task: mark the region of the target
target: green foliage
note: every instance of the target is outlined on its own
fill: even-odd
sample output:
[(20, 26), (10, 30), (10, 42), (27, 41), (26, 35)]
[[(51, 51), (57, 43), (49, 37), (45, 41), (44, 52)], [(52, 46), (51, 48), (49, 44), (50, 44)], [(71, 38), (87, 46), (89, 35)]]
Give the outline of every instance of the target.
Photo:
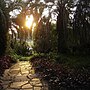
[(21, 56), (20, 56), (15, 53), (14, 48), (13, 50), (10, 46), (10, 42), (8, 42), (8, 45), (6, 51), (6, 55), (9, 55), (12, 59), (12, 63), (14, 63), (18, 62), (18, 61)]
[(69, 66), (69, 67), (78, 68), (86, 67), (90, 67), (90, 59), (89, 61), (90, 57), (90, 56), (88, 56), (76, 55), (64, 54), (50, 53), (49, 56), (51, 59), (57, 63)]
[(53, 52), (51, 52), (47, 54), (40, 54), (42, 55), (38, 54), (34, 55), (33, 58), (35, 55), (36, 59), (37, 57), (41, 58), (39, 57), (42, 56), (51, 60), (52, 61), (54, 61), (56, 63), (61, 64), (65, 66), (65, 65), (71, 67), (76, 68), (80, 69), (78, 68), (86, 67), (90, 67), (90, 56), (86, 55), (87, 56), (82, 55), (78, 55), (64, 54), (60, 54)]
[(8, 49), (6, 53), (7, 55), (11, 56), (12, 60), (12, 63), (15, 63), (19, 61), (26, 61), (30, 59), (32, 57), (30, 56), (19, 54), (17, 54), (14, 49), (10, 48), (11, 49)]
[(57, 33), (56, 28), (56, 24), (51, 24), (50, 36), (51, 44), (51, 51), (53, 52), (57, 52)]
[[(49, 52), (51, 48), (50, 35), (50, 30), (49, 26), (46, 27), (47, 24), (49, 24), (48, 19), (47, 19), (44, 17), (39, 23), (38, 27), (35, 33), (34, 46), (34, 50), (39, 53), (39, 52), (42, 53), (48, 53)], [(45, 25), (45, 23), (46, 23), (46, 24)]]
[(30, 58), (30, 60), (34, 58), (39, 58), (43, 57), (48, 58), (48, 55), (44, 53), (34, 53)]
[(34, 50), (39, 53), (39, 52), (42, 53), (48, 53), (49, 52), (49, 48), (48, 43), (47, 44), (43, 38), (42, 40), (40, 39), (36, 42), (34, 43), (36, 43), (34, 47)]
[(15, 63), (19, 61), (26, 61), (31, 60), (29, 59), (33, 56), (25, 56), (14, 54), (11, 55), (11, 56), (13, 60), (11, 61)]
[(14, 53), (10, 55), (12, 59), (12, 63), (16, 63), (20, 60), (18, 59), (22, 56), (20, 56), (15, 53)]
[(29, 61), (32, 56), (21, 56), (19, 59), (19, 61)]
[(32, 54), (32, 50), (29, 50), (30, 47), (29, 46), (26, 42), (20, 42), (22, 43), (18, 42), (16, 44), (15, 42), (14, 49), (15, 53), (19, 55), (25, 56), (30, 55)]

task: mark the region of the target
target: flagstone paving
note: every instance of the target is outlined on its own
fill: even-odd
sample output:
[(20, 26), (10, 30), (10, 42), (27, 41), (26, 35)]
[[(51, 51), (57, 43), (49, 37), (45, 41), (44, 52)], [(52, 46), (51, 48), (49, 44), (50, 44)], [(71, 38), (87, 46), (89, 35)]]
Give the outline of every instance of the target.
[(10, 68), (5, 70), (5, 71), (2, 77), (0, 77), (0, 78), (2, 81), (2, 90), (48, 90), (48, 84), (44, 81), (36, 74), (35, 73), (34, 68), (33, 70), (32, 66), (29, 61), (21, 61), (17, 63)]

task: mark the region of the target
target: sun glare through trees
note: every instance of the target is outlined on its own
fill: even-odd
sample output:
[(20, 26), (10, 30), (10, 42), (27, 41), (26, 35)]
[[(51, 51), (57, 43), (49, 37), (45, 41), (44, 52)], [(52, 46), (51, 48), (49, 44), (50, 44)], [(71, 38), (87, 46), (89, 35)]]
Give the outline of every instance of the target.
[(34, 19), (33, 15), (29, 15), (31, 16), (26, 16), (26, 19), (25, 26), (30, 29), (33, 24)]

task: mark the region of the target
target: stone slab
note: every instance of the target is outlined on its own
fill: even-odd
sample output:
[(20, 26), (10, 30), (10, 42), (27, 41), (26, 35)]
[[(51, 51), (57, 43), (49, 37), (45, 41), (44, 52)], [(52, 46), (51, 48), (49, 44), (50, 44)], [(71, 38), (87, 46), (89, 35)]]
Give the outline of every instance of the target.
[(25, 76), (17, 76), (14, 78), (14, 82), (19, 82), (22, 81), (20, 82), (24, 81), (28, 81), (29, 79)]
[(41, 90), (41, 87), (34, 87), (34, 90)]
[(25, 89), (32, 89), (32, 86), (29, 84), (24, 85), (22, 88)]
[(20, 68), (16, 69), (12, 69), (9, 71), (10, 75), (13, 74), (18, 74), (20, 70)]
[(25, 82), (13, 82), (10, 86), (10, 88), (14, 89), (18, 89), (19, 88), (23, 85), (29, 82), (27, 81), (23, 81)]
[(39, 78), (39, 75), (35, 74), (35, 73), (34, 69), (30, 63), (31, 62), (24, 61), (22, 61), (14, 65), (9, 69), (6, 69), (2, 78), (1, 78), (4, 89), (5, 90), (48, 90), (48, 85), (45, 84), (45, 86), (43, 81), (43, 85)]

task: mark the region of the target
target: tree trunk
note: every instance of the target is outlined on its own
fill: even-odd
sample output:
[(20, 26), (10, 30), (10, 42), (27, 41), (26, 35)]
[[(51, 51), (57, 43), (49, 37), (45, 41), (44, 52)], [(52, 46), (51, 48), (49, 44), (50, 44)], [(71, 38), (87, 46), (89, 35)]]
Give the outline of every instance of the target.
[(1, 9), (0, 10), (0, 56), (3, 56), (5, 54), (7, 43), (7, 32), (8, 30), (6, 17)]
[(57, 27), (58, 41), (58, 52), (61, 53), (66, 53), (66, 48), (67, 50), (66, 46), (67, 48), (67, 43), (66, 45), (67, 41), (67, 23), (68, 19), (67, 21), (68, 16), (67, 18), (67, 12), (64, 6), (62, 6), (64, 5), (60, 6), (59, 15), (58, 13), (57, 22)]
[(57, 26), (58, 38), (58, 52), (61, 53), (63, 52), (65, 44), (64, 38), (64, 34), (63, 25), (62, 14), (59, 13), (58, 17), (57, 18)]

